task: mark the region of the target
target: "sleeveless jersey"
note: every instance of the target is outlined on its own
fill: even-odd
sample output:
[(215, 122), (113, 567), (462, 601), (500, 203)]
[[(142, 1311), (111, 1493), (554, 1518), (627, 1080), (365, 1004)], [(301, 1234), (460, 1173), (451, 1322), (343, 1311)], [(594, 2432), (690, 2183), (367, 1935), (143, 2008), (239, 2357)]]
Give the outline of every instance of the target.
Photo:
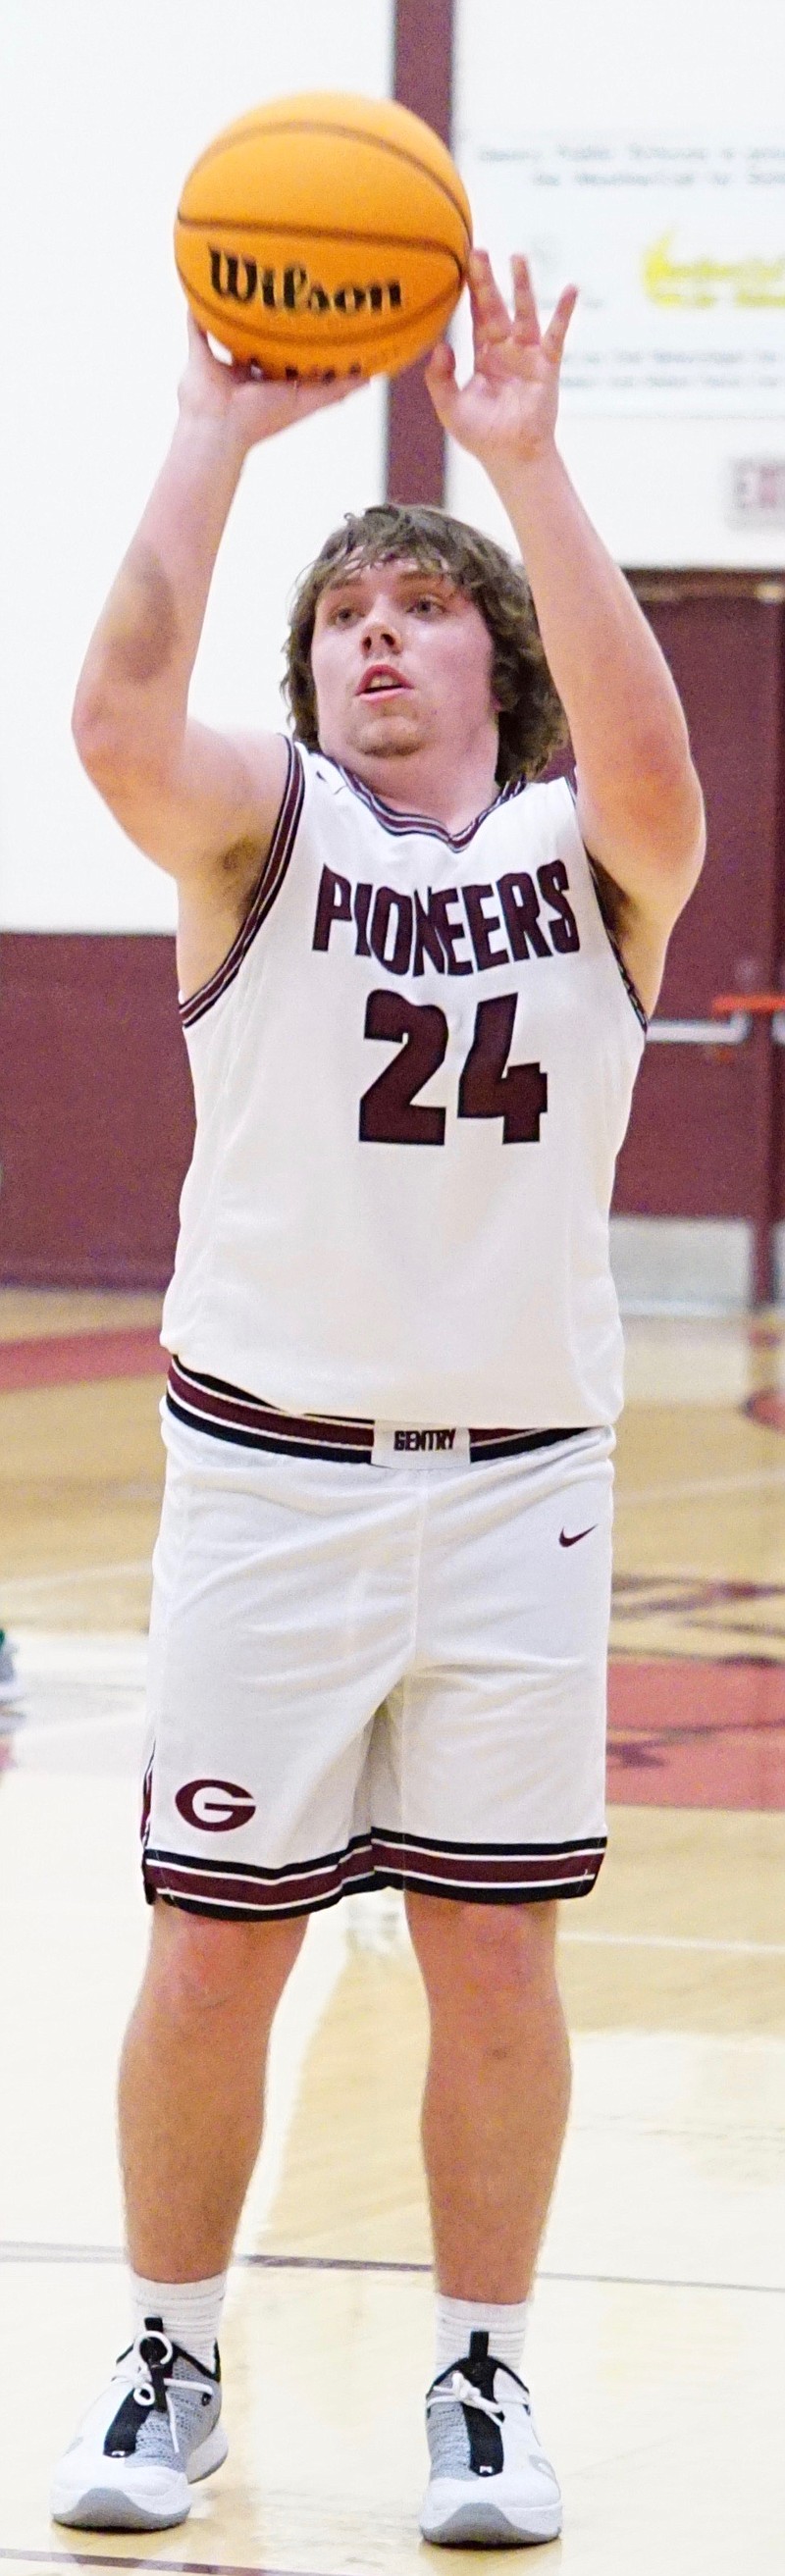
[(454, 836), (430, 819), (395, 812), (328, 757), (290, 744), (287, 782), (273, 842), (243, 927), (219, 970), (181, 1006), (196, 1098), (197, 1140), (183, 1192), (176, 1266), (164, 1309), (162, 1341), (183, 1363), (291, 1412), (337, 1413), (389, 1422), (578, 1427), (610, 1425), (621, 1407), (621, 1333), (607, 1245), (611, 1189), (645, 1037), (645, 1015), (604, 924), (566, 780), (507, 788), (477, 821)]

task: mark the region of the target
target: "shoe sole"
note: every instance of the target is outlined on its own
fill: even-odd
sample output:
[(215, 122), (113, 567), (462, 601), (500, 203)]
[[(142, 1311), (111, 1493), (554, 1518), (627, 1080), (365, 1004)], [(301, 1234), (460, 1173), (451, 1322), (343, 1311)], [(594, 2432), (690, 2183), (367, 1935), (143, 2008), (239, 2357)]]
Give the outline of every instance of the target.
[(97, 2487), (86, 2491), (68, 2505), (52, 2501), (52, 2519), (61, 2526), (89, 2531), (138, 2532), (162, 2530), (184, 2522), (190, 2510), (190, 2498), (176, 2510), (168, 2512), (161, 2507), (146, 2511), (128, 2495), (124, 2495), (118, 2490)]
[[(187, 2477), (177, 2482), (182, 2491), (171, 2506), (149, 2494), (147, 2503), (123, 2489), (122, 2484), (95, 2485), (75, 2493), (64, 2492), (66, 2481), (54, 2486), (50, 2507), (52, 2519), (63, 2526), (87, 2530), (146, 2531), (173, 2527), (186, 2519), (190, 2511), (191, 2498), (187, 2488), (217, 2471), (227, 2457), (229, 2445), (220, 2422), (205, 2442), (194, 2451), (188, 2465)], [(153, 2485), (154, 2473), (147, 2472), (148, 2484)]]
[(431, 2544), (458, 2547), (499, 2548), (541, 2544), (559, 2538), (562, 2522), (561, 2511), (555, 2507), (532, 2508), (526, 2515), (526, 2523), (512, 2521), (498, 2505), (472, 2498), (448, 2511), (439, 2523), (429, 2523), (423, 2518), (421, 2528), (423, 2538)]

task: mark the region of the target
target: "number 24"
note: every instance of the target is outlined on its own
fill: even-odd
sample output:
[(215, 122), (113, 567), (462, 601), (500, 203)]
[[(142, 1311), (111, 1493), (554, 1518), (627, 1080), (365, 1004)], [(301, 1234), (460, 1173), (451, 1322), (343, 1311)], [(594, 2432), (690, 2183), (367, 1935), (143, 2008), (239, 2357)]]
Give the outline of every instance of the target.
[[(359, 1140), (420, 1145), (443, 1145), (447, 1114), (443, 1107), (416, 1105), (416, 1096), (445, 1060), (449, 1034), (447, 1018), (437, 1005), (416, 1005), (386, 988), (371, 993), (366, 1007), (365, 1038), (396, 1041), (401, 1049), (360, 1099)], [(460, 1076), (457, 1107), (458, 1117), (503, 1119), (503, 1142), (539, 1142), (541, 1118), (547, 1110), (548, 1092), (547, 1077), (537, 1062), (507, 1068), (516, 1008), (514, 994), (481, 1001), (477, 1007), (473, 1039)]]

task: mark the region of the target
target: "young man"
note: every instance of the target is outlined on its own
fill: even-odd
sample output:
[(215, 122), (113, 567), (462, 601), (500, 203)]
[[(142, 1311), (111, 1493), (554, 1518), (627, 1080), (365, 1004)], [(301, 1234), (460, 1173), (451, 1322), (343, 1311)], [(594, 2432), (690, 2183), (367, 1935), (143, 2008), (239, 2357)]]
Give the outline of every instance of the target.
[[(217, 363), (195, 330), (172, 449), (90, 649), (78, 694), (75, 733), (87, 770), (132, 838), (179, 881), (179, 977), (197, 1101), (197, 1138), (163, 1333), (172, 1358), (166, 1414), (167, 1490), (155, 1564), (144, 1869), (153, 1912), (149, 1966), (124, 2048), (119, 2108), (137, 2339), (55, 2475), (54, 2514), (78, 2528), (156, 2529), (186, 2516), (191, 2483), (224, 2459), (217, 2341), (226, 2267), (259, 2140), (269, 2026), (312, 1910), (356, 1886), (400, 1885), (428, 1998), (433, 2039), (422, 2123), (438, 2282), (436, 2371), (427, 2406), (432, 2466), (421, 2529), (431, 2541), (507, 2546), (557, 2535), (561, 2500), (520, 2376), (526, 2304), (567, 2120), (570, 2060), (554, 1968), (557, 1897), (588, 1892), (602, 1862), (604, 1669), (609, 1597), (612, 1426), (620, 1404), (619, 1326), (606, 1249), (613, 1169), (671, 928), (701, 866), (702, 806), (680, 705), (652, 633), (575, 497), (554, 442), (560, 360), (575, 294), (567, 290), (542, 334), (524, 261), (515, 261), (513, 317), (479, 253), (471, 270), (475, 372), (459, 390), (448, 348), (433, 353), (427, 383), (444, 429), (480, 459), (508, 512), (532, 588), (548, 677), (521, 572), (490, 542), (436, 512), (369, 511), (330, 540), (301, 589), (290, 642), (289, 695), (301, 739), (217, 735), (188, 719), (188, 690), (216, 552), (247, 451), (335, 393), (269, 385)], [(558, 731), (557, 691), (569, 722), (578, 781), (529, 784)]]

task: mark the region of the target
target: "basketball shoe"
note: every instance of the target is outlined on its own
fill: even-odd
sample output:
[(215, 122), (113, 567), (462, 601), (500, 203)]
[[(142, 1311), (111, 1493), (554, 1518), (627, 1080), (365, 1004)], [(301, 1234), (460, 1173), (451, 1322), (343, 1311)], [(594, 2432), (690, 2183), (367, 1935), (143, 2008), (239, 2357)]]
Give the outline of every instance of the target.
[(554, 2470), (543, 2454), (532, 2416), (528, 2391), (516, 2374), (490, 2354), (488, 2332), (472, 2332), (468, 2356), (442, 2373), (432, 2384), (426, 2399), (426, 2422), (432, 2470), (420, 2519), (424, 2539), (450, 2546), (501, 2547), (543, 2542), (557, 2537), (561, 2527), (561, 2494)]
[(50, 2508), (55, 2521), (86, 2530), (154, 2530), (181, 2523), (190, 2512), (190, 2486), (219, 2467), (227, 2455), (228, 2443), (219, 2421), (221, 2405), (220, 2365), (217, 2347), (213, 2373), (165, 2335), (160, 2318), (149, 2317), (137, 2342), (121, 2355), (108, 2390), (93, 2406), (54, 2474)]

